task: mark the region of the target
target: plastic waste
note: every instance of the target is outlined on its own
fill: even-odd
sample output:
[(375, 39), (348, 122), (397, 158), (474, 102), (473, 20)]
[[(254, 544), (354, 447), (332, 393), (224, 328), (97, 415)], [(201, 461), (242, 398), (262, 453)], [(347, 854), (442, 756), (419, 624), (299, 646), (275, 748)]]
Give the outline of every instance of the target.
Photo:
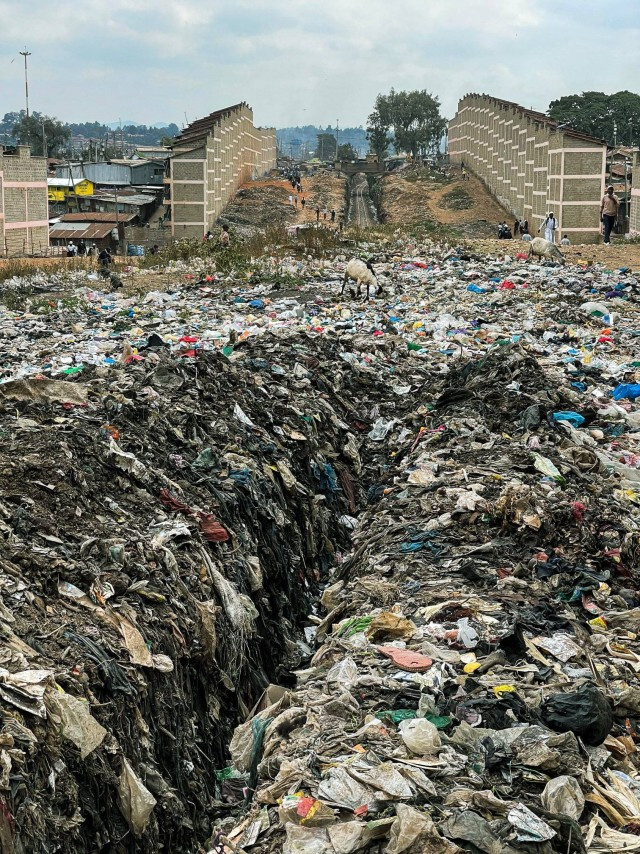
[(122, 813), (133, 833), (138, 836), (144, 832), (156, 803), (156, 799), (141, 781), (140, 777), (136, 774), (128, 760), (123, 757), (123, 768), (118, 783), (118, 804)]
[(424, 755), (433, 752), (434, 749), (441, 746), (441, 740), (438, 730), (434, 724), (423, 718), (416, 718), (402, 720), (399, 725), (398, 729), (405, 745), (411, 752), (420, 755)]
[(534, 465), (536, 469), (546, 476), (559, 483), (564, 483), (564, 477), (550, 459), (534, 452)]
[(541, 708), (542, 719), (550, 728), (559, 732), (571, 732), (590, 745), (600, 745), (609, 734), (613, 725), (613, 717), (611, 704), (607, 697), (593, 683), (587, 683), (571, 693), (551, 695), (543, 704)]
[(576, 412), (572, 411), (559, 411), (553, 413), (553, 420), (560, 422), (569, 422), (576, 428), (581, 426), (585, 421), (585, 417)]
[(518, 841), (539, 843), (552, 839), (556, 836), (556, 831), (523, 804), (519, 804), (509, 811), (507, 816), (508, 820), (516, 830), (516, 837)]
[(619, 384), (611, 393), (611, 396), (616, 400), (620, 400), (625, 399), (634, 400), (640, 397), (640, 384), (634, 383)]
[(566, 816), (577, 821), (582, 814), (585, 804), (585, 798), (578, 782), (574, 777), (564, 775), (550, 780), (546, 785), (541, 796), (542, 804), (546, 810)]

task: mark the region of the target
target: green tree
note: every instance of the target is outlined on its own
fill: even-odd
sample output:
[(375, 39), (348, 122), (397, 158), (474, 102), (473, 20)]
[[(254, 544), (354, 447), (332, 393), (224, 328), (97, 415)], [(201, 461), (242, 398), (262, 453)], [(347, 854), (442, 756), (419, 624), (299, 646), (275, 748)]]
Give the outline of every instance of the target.
[(317, 138), (316, 157), (317, 157), (324, 161), (336, 159), (337, 144), (335, 135), (327, 132), (317, 133)]
[(67, 125), (52, 117), (47, 116), (35, 111), (28, 117), (24, 113), (18, 122), (13, 126), (12, 133), (15, 139), (21, 144), (29, 145), (34, 155), (47, 156), (54, 156), (62, 151), (71, 136), (71, 132)]
[(387, 155), (390, 142), (391, 141), (389, 135), (390, 123), (384, 122), (378, 110), (374, 110), (368, 117), (367, 132), (367, 136), (370, 151), (377, 156), (379, 163), (381, 163)]
[(372, 122), (372, 117), (377, 118), (380, 137), (382, 141), (382, 130), (393, 132), (392, 141), (396, 152), (408, 151), (415, 157), (437, 151), (446, 127), (446, 120), (440, 113), (440, 100), (424, 90), (404, 91), (396, 92), (393, 88), (388, 95), (378, 95), (372, 115), (369, 119), (371, 127), (376, 127)]
[(349, 161), (358, 159), (358, 153), (355, 149), (351, 143), (344, 143), (338, 146), (336, 159), (340, 161)]
[(640, 95), (627, 91), (621, 91), (610, 95), (600, 92), (589, 91), (578, 94), (564, 96), (550, 103), (547, 114), (556, 122), (569, 125), (572, 129), (604, 140), (611, 145), (617, 144), (636, 145), (640, 137)]

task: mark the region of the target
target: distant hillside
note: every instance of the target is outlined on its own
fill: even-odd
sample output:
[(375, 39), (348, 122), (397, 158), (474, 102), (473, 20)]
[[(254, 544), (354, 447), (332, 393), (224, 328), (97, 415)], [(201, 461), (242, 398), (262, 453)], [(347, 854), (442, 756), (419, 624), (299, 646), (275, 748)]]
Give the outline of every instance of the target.
[[(308, 156), (315, 150), (317, 143), (317, 135), (321, 133), (330, 133), (335, 136), (335, 127), (319, 127), (311, 125), (276, 129), (278, 144), (283, 153), (297, 157)], [(360, 156), (364, 156), (369, 148), (365, 129), (361, 127), (339, 128), (339, 144), (351, 143)]]

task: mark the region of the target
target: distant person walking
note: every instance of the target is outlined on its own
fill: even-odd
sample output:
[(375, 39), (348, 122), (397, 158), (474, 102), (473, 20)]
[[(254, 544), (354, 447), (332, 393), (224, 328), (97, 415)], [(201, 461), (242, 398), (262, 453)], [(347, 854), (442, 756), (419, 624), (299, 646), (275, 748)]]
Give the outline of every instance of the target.
[(529, 235), (529, 227), (528, 220), (524, 220), (521, 224), (521, 232), (522, 236), (527, 235)]
[(302, 209), (304, 209), (306, 205), (306, 201), (304, 197), (301, 200), (301, 205)]
[(334, 209), (332, 209), (331, 212), (331, 222), (334, 223), (335, 221), (336, 213)]
[(515, 219), (513, 229), (513, 236), (514, 238), (518, 236), (520, 225), (519, 219)]
[(76, 248), (73, 242), (69, 241), (66, 248), (66, 253), (67, 257), (75, 257), (76, 252)]
[(607, 189), (601, 203), (600, 214), (604, 229), (604, 241), (605, 245), (610, 245), (610, 238), (618, 213), (619, 205), (619, 201), (617, 197), (614, 193), (614, 188), (610, 185)]
[(298, 207), (298, 195), (297, 192), (293, 198), (294, 203), (295, 201), (295, 206)]
[(316, 221), (319, 222), (320, 216), (320, 207), (316, 208)]

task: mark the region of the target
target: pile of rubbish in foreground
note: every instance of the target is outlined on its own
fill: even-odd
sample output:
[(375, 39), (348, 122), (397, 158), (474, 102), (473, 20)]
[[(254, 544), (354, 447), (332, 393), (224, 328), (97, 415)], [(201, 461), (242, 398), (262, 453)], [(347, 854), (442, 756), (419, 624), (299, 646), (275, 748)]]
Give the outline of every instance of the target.
[(290, 259), (301, 286), (287, 293), (261, 284), (182, 280), (175, 288), (142, 296), (104, 294), (73, 281), (73, 298), (34, 315), (0, 308), (0, 616), (3, 638), (0, 678), (0, 843), (5, 852), (91, 851), (280, 852), (291, 854), (640, 851), (639, 679), (640, 417), (638, 280), (631, 272), (529, 265), (518, 259), (479, 259), (437, 247), (387, 244), (378, 272), (384, 293), (367, 304), (337, 297), (345, 258), (327, 266)]

